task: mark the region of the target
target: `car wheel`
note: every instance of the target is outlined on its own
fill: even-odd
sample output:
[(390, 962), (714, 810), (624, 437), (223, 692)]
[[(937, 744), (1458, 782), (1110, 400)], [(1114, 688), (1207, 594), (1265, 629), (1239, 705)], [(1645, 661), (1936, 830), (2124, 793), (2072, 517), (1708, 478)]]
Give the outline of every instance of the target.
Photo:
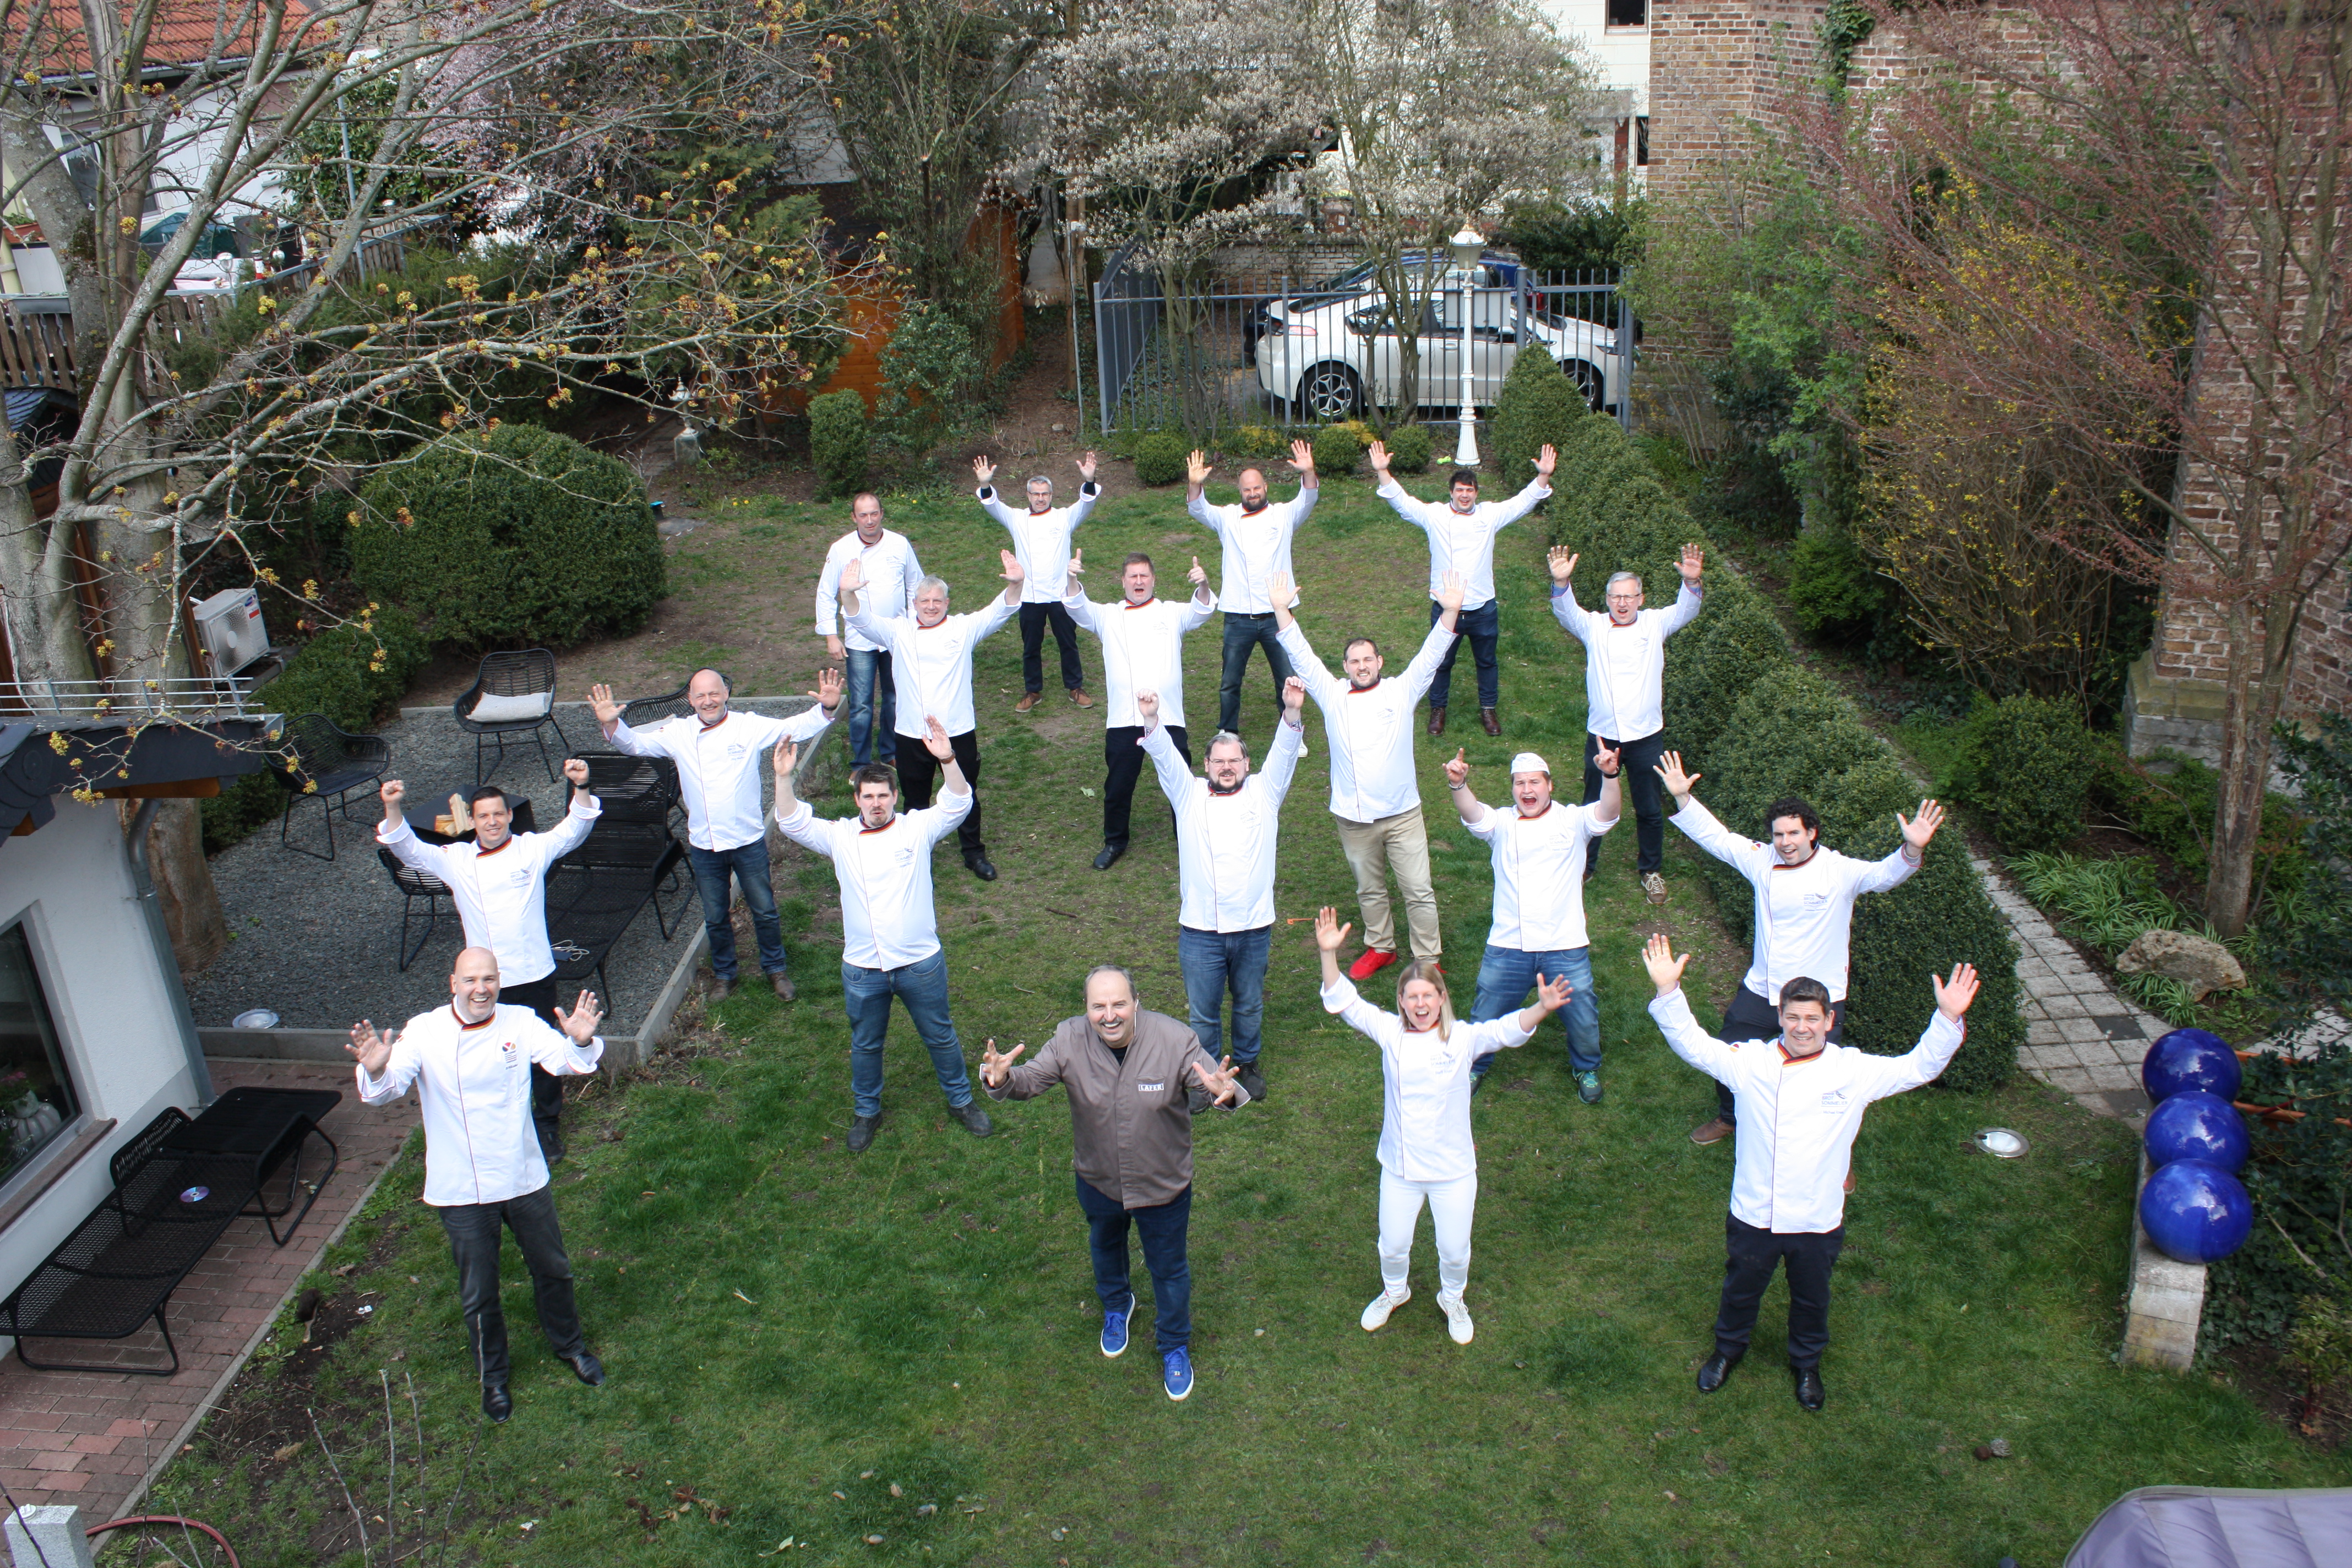
[(1580, 395), (1593, 412), (1599, 413), (1604, 408), (1605, 381), (1601, 370), (1582, 361), (1560, 361), (1560, 370), (1576, 386)]
[(1330, 421), (1352, 417), (1363, 409), (1360, 380), (1354, 369), (1342, 363), (1328, 362), (1312, 366), (1299, 380), (1294, 405), (1311, 421)]

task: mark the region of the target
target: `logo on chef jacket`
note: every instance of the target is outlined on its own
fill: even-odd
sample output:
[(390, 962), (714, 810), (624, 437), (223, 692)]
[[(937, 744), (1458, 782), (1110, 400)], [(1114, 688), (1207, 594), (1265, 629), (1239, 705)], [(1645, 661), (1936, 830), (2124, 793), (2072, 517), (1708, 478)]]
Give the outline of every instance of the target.
[(514, 1070), (519, 1065), (520, 1058), (517, 1043), (511, 1040), (501, 1043), (503, 1064), (508, 1070)]
[(1825, 1091), (1822, 1097), (1822, 1108), (1828, 1111), (1842, 1111), (1848, 1108), (1850, 1101), (1848, 1090), (1841, 1088)]
[(509, 879), (511, 886), (520, 888), (529, 886), (534, 875), (532, 868), (527, 865), (517, 865), (509, 873)]

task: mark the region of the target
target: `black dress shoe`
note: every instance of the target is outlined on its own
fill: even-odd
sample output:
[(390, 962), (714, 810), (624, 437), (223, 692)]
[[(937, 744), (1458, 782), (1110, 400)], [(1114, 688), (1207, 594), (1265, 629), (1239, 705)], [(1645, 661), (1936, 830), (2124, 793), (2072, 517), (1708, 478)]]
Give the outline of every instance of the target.
[(590, 1386), (600, 1386), (605, 1379), (605, 1373), (600, 1360), (592, 1352), (584, 1349), (572, 1355), (561, 1355), (557, 1358), (572, 1368), (581, 1382)]
[(1234, 1071), (1236, 1083), (1253, 1101), (1262, 1101), (1267, 1097), (1264, 1079), (1255, 1061), (1235, 1065)]
[(984, 851), (974, 850), (966, 852), (963, 857), (967, 868), (979, 879), (984, 881), (997, 880), (997, 870), (986, 857)]
[(1792, 1368), (1795, 1398), (1801, 1407), (1810, 1412), (1817, 1412), (1822, 1409), (1825, 1403), (1825, 1390), (1817, 1367)]
[(1099, 871), (1108, 869), (1120, 858), (1126, 851), (1126, 846), (1106, 844), (1092, 862), (1094, 868)]
[(483, 1391), (482, 1406), (485, 1415), (493, 1423), (503, 1423), (512, 1415), (513, 1402), (508, 1386), (504, 1384), (486, 1386)]
[(872, 1143), (876, 1131), (882, 1118), (879, 1112), (872, 1116), (854, 1116), (846, 1139), (848, 1151), (853, 1153), (862, 1152)]
[(1696, 1385), (1701, 1393), (1713, 1393), (1721, 1387), (1740, 1358), (1737, 1356), (1728, 1356), (1718, 1351), (1703, 1363), (1697, 1373)]
[(973, 1136), (982, 1138), (990, 1137), (993, 1131), (992, 1122), (987, 1112), (975, 1102), (968, 1102), (963, 1107), (950, 1107), (950, 1115), (963, 1126)]

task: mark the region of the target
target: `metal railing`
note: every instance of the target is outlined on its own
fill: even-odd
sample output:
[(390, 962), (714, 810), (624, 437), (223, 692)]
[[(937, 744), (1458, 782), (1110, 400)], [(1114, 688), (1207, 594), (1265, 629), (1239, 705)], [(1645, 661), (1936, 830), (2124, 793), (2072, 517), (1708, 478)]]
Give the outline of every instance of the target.
[(257, 718), (264, 710), (256, 702), (254, 679), (233, 678), (124, 679), (60, 681), (0, 682), (0, 718), (24, 719), (27, 715), (53, 721), (149, 721), (229, 717)]
[(1094, 291), (1098, 415), (1103, 431), (1175, 428), (1202, 440), (1239, 426), (1309, 426), (1380, 411), (1392, 417), (1406, 413), (1407, 382), (1417, 411), (1450, 419), (1465, 401), (1474, 408), (1491, 407), (1518, 353), (1549, 352), (1591, 406), (1629, 425), (1638, 325), (1633, 321), (1614, 268), (1539, 274), (1492, 255), (1468, 272), (1445, 260), (1426, 267), (1415, 286), (1411, 353), (1375, 281), (1355, 274), (1311, 285), (1297, 279), (1168, 281), (1122, 249), (1113, 255)]

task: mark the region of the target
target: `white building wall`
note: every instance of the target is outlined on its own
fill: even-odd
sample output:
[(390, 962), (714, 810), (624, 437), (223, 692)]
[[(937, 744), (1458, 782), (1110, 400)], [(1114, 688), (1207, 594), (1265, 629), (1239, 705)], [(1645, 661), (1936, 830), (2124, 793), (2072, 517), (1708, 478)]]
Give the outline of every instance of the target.
[(1635, 115), (1647, 115), (1650, 70), (1649, 26), (1610, 26), (1610, 0), (1539, 0), (1543, 9), (1562, 35), (1578, 44), (1588, 57), (1598, 63), (1603, 73), (1603, 86), (1610, 90), (1631, 92)]
[(0, 1297), (11, 1292), (110, 1190), (108, 1159), (167, 1105), (194, 1108), (194, 1088), (174, 1019), (171, 989), (180, 984), (176, 973), (165, 974), (135, 892), (116, 806), (110, 801), (89, 806), (58, 795), (54, 820), (27, 836), (0, 840), (0, 929), (21, 919), (86, 1121), (71, 1124), (0, 1192), (0, 1200), (39, 1182), (76, 1141), (73, 1133), (87, 1121), (112, 1118), (117, 1125), (0, 1234)]

